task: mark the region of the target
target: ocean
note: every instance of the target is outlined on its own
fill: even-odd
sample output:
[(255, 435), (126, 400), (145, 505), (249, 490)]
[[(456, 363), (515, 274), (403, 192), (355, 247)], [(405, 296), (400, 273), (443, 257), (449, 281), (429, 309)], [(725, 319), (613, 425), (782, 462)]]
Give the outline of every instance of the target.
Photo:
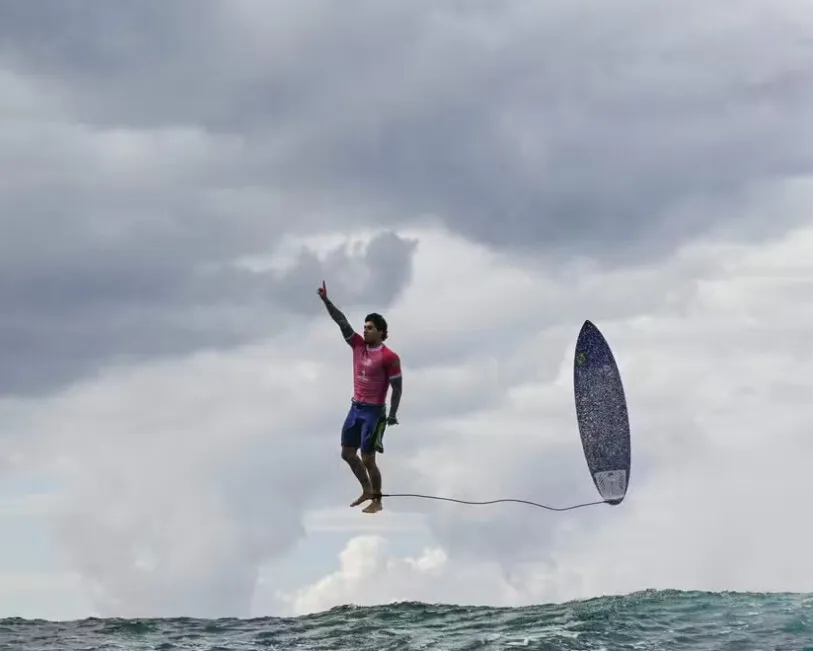
[(462, 651), (515, 649), (541, 650), (640, 651), (813, 651), (813, 594), (762, 594), (647, 591), (624, 596), (599, 598), (564, 604), (509, 608), (499, 608), (403, 603), (372, 607), (341, 606), (319, 614), (290, 618), (273, 618), (204, 620), (187, 618), (161, 619), (89, 619), (71, 622), (53, 622), (17, 619), (0, 619), (0, 649), (19, 651), (176, 651), (312, 650), (383, 651), (419, 650)]

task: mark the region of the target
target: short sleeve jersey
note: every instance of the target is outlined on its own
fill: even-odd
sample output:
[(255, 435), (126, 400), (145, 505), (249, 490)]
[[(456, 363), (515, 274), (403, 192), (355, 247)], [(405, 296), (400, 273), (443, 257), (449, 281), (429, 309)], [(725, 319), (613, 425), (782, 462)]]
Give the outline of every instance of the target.
[(391, 380), (401, 376), (401, 369), (399, 356), (384, 344), (374, 347), (369, 347), (359, 333), (354, 333), (347, 341), (351, 345), (353, 356), (354, 386), (354, 399), (359, 402), (374, 405), (381, 405), (385, 404), (388, 391)]

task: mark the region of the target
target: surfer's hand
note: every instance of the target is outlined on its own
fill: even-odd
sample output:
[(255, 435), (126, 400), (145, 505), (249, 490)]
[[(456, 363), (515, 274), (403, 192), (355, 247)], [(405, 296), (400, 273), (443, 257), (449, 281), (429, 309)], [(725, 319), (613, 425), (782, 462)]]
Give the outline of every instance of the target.
[(327, 294), (326, 287), (324, 279), (322, 285), (319, 289), (318, 287), (317, 291), (318, 295), (324, 300), (328, 299), (327, 298)]
[(398, 424), (398, 420), (396, 416), (394, 415), (389, 415), (387, 418), (387, 424), (390, 425), (396, 425)]

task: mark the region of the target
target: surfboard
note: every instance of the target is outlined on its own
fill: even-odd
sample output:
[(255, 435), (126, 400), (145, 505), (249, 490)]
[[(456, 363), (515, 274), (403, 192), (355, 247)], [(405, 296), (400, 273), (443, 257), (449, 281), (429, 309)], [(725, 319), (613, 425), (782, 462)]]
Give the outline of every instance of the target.
[(574, 360), (574, 393), (577, 422), (586, 461), (595, 485), (602, 498), (609, 504), (618, 505), (623, 501), (629, 484), (631, 460), (630, 427), (626, 399), (620, 372), (610, 346), (601, 332), (590, 320), (585, 320), (576, 341)]

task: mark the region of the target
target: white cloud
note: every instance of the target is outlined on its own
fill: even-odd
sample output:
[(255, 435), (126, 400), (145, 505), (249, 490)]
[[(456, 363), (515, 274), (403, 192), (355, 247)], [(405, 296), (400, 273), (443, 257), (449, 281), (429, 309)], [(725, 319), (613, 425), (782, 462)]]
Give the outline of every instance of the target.
[(17, 572), (0, 572), (0, 611), (3, 617), (22, 617), (32, 619), (67, 620), (83, 618), (93, 614), (92, 606), (81, 592), (81, 578), (77, 573), (63, 572), (51, 572), (19, 571)]
[[(481, 566), (450, 563), (447, 553), (437, 547), (423, 549), (415, 556), (398, 558), (392, 554), (389, 542), (381, 536), (368, 535), (351, 538), (340, 554), (338, 570), (292, 595), (283, 595), (282, 600), (287, 603), (291, 613), (299, 615), (317, 612), (342, 604), (372, 605), (413, 600), (428, 602), (471, 603), (472, 594), (477, 602), (481, 602), (484, 595), (489, 595), (486, 599), (504, 601), (508, 596), (505, 584), (500, 585), (500, 570), (494, 563)], [(495, 594), (492, 590), (495, 586), (502, 589)]]
[(399, 513), (383, 512), (374, 518), (359, 518), (357, 512), (342, 508), (327, 508), (308, 511), (304, 516), (303, 523), (305, 530), (308, 534), (318, 534), (328, 532), (397, 534), (412, 532), (422, 532), (425, 528), (424, 518), (419, 513)]

